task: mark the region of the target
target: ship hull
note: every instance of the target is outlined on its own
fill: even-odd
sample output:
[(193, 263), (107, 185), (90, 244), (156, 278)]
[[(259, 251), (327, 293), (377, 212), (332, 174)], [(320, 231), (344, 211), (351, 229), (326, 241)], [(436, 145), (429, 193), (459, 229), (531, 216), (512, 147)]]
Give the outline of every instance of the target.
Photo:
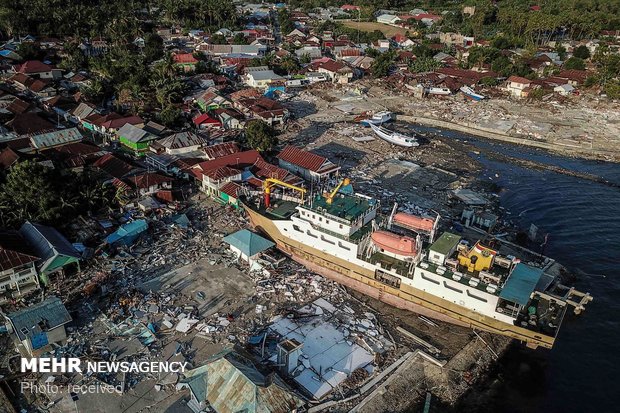
[(555, 338), (497, 320), (491, 317), (478, 313), (406, 284), (401, 284), (400, 288), (396, 288), (376, 280), (373, 271), (304, 244), (282, 234), (272, 220), (242, 203), (249, 216), (252, 226), (273, 240), (279, 250), (299, 263), (316, 272), (343, 285), (390, 305), (439, 320), (462, 326), (478, 329), (510, 337), (527, 343), (529, 347), (535, 348), (539, 346), (550, 348), (554, 345)]

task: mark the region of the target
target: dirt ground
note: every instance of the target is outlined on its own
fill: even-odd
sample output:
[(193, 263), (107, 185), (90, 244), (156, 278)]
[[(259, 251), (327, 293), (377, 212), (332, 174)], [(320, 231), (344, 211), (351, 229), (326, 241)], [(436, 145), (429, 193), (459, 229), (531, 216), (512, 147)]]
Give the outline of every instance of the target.
[(346, 21), (342, 23), (347, 27), (361, 30), (362, 31), (370, 32), (378, 30), (385, 34), (388, 39), (399, 33), (404, 35), (407, 31), (407, 29), (399, 27), (396, 27), (376, 22), (364, 22), (350, 21)]

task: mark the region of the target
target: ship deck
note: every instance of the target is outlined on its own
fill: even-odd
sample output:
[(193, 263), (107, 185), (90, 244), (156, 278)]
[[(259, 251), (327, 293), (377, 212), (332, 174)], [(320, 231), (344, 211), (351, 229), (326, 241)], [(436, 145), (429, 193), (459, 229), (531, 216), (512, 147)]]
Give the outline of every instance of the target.
[(391, 257), (380, 252), (375, 252), (369, 257), (368, 261), (373, 264), (380, 264), (383, 269), (390, 270), (394, 270), (400, 275), (408, 278), (412, 278), (412, 274), (409, 274), (410, 263)]

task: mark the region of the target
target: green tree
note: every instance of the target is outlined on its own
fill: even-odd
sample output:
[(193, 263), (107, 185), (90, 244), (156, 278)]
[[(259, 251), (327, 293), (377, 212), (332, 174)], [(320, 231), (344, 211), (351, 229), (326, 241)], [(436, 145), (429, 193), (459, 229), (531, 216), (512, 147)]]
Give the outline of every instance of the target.
[(391, 69), (394, 63), (396, 57), (396, 53), (392, 50), (385, 52), (376, 57), (371, 67), (371, 72), (375, 78), (385, 77), (385, 76), (389, 75)]
[(490, 77), (485, 77), (481, 79), (480, 83), (484, 86), (493, 87), (493, 86), (497, 86), (499, 83), (499, 82), (496, 78), (492, 77), (488, 76)]
[(580, 59), (585, 60), (589, 59), (591, 55), (589, 50), (585, 45), (581, 45), (576, 48), (575, 48), (573, 52), (573, 56)]
[(564, 62), (563, 67), (564, 69), (571, 70), (575, 69), (578, 70), (584, 70), (585, 68), (585, 63), (582, 58), (575, 57), (573, 56)]
[(294, 56), (290, 55), (289, 56), (285, 56), (281, 61), (280, 63), (280, 67), (288, 74), (292, 74), (300, 70), (300, 66), (297, 60)]
[(18, 227), (26, 220), (30, 220), (55, 225), (65, 224), (79, 214), (98, 210), (103, 205), (109, 205), (109, 192), (87, 173), (80, 175), (58, 168), (49, 168), (32, 161), (26, 161), (13, 166), (7, 176), (5, 181), (0, 187), (0, 221), (4, 227)]
[(442, 66), (441, 62), (439, 62), (431, 57), (423, 56), (415, 59), (409, 65), (409, 70), (414, 73), (431, 72), (438, 68)]
[(247, 39), (244, 34), (240, 32), (240, 33), (235, 34), (235, 35), (232, 40), (232, 44), (239, 45), (244, 45), (248, 44), (248, 43)]
[(613, 99), (620, 99), (620, 80), (614, 80), (605, 84), (604, 89), (604, 91), (608, 98)]
[(261, 152), (270, 151), (278, 142), (275, 130), (262, 120), (252, 120), (246, 125), (245, 134), (248, 146)]
[(171, 105), (169, 105), (159, 113), (159, 120), (166, 126), (170, 127), (174, 126), (180, 122), (181, 116), (181, 110)]
[(225, 36), (221, 34), (217, 33), (219, 34), (215, 34), (209, 37), (209, 42), (212, 44), (227, 44), (228, 42)]
[(147, 33), (144, 38), (145, 44), (143, 51), (143, 53), (147, 62), (153, 62), (160, 59), (164, 56), (163, 39), (158, 35), (154, 33)]
[(41, 60), (43, 53), (39, 46), (33, 42), (23, 42), (18, 45), (16, 52), (25, 60)]

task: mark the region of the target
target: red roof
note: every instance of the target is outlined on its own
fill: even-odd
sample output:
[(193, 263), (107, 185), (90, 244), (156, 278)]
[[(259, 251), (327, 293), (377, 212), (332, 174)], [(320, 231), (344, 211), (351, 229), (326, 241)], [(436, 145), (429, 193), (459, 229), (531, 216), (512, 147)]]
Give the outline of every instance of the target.
[(227, 142), (215, 145), (202, 148), (208, 158), (214, 159), (235, 153), (239, 153), (239, 148), (236, 143), (232, 142)]
[(274, 178), (282, 181), (286, 181), (291, 180), (299, 181), (301, 180), (290, 173), (290, 172), (285, 169), (279, 167), (271, 164), (261, 159), (260, 159), (255, 163), (255, 167), (258, 168), (255, 174), (258, 178)]
[(26, 243), (26, 242), (17, 231), (0, 231), (0, 271), (4, 271), (31, 263), (40, 259), (30, 251)]
[(530, 10), (535, 11), (539, 11), (541, 10), (541, 6), (537, 5), (534, 5), (530, 7)]
[(337, 62), (333, 60), (329, 60), (319, 64), (318, 67), (333, 73), (337, 73), (338, 72), (346, 67), (343, 63)]
[(207, 176), (211, 179), (217, 181), (237, 175), (241, 173), (241, 171), (227, 166), (223, 166), (217, 168), (205, 170), (202, 171), (202, 174)]
[(515, 76), (511, 76), (508, 78), (508, 82), (524, 84), (529, 84), (532, 82), (528, 79), (523, 77)]
[(227, 194), (229, 196), (236, 199), (238, 196), (238, 192), (241, 187), (237, 184), (233, 182), (228, 182), (220, 188), (220, 191)]
[(7, 169), (13, 165), (20, 157), (16, 151), (9, 147), (7, 147), (0, 151), (0, 169)]
[(54, 124), (50, 122), (33, 112), (26, 112), (15, 116), (7, 125), (11, 127), (16, 133), (20, 135), (37, 133), (45, 131), (49, 131), (54, 129)]
[(175, 179), (166, 176), (155, 173), (144, 173), (144, 174), (128, 178), (128, 181), (132, 183), (136, 188), (144, 189), (164, 183), (171, 182)]
[(199, 126), (203, 124), (221, 126), (221, 122), (219, 120), (211, 118), (207, 113), (196, 116), (193, 120), (193, 123), (197, 126)]
[(43, 72), (48, 72), (52, 70), (52, 67), (40, 61), (36, 60), (27, 61), (21, 65), (19, 67), (16, 71), (20, 73), (29, 74), (35, 74)]
[(341, 10), (349, 11), (354, 10), (360, 10), (360, 6), (353, 5), (349, 4), (345, 4), (345, 5), (340, 6)]
[(400, 43), (408, 39), (407, 38), (407, 37), (401, 33), (398, 33), (391, 38), (398, 43)]
[(175, 54), (173, 57), (174, 62), (180, 64), (194, 64), (198, 63), (198, 60), (190, 53), (183, 53), (181, 54)]
[(588, 76), (588, 72), (585, 70), (570, 69), (572, 70), (562, 70), (557, 76), (561, 78), (566, 78), (566, 79), (578, 82), (584, 82)]
[(318, 172), (325, 163), (328, 162), (328, 159), (319, 155), (303, 150), (291, 145), (287, 145), (277, 156), (278, 159), (314, 172)]
[(339, 51), (340, 56), (343, 57), (350, 57), (361, 56), (362, 54), (360, 49), (354, 48), (347, 48), (349, 49), (344, 49)]
[(138, 116), (131, 116), (127, 117), (122, 117), (117, 119), (109, 120), (101, 125), (107, 129), (119, 129), (126, 124), (130, 124), (135, 125), (144, 123), (143, 119)]
[(235, 153), (200, 163), (193, 167), (200, 172), (215, 169), (223, 166), (238, 167), (250, 166), (255, 164), (257, 160), (262, 158), (256, 150), (247, 151)]
[(128, 163), (118, 158), (112, 154), (106, 154), (97, 160), (93, 165), (98, 168), (105, 172), (109, 175), (116, 178), (120, 179), (134, 170), (134, 167)]

